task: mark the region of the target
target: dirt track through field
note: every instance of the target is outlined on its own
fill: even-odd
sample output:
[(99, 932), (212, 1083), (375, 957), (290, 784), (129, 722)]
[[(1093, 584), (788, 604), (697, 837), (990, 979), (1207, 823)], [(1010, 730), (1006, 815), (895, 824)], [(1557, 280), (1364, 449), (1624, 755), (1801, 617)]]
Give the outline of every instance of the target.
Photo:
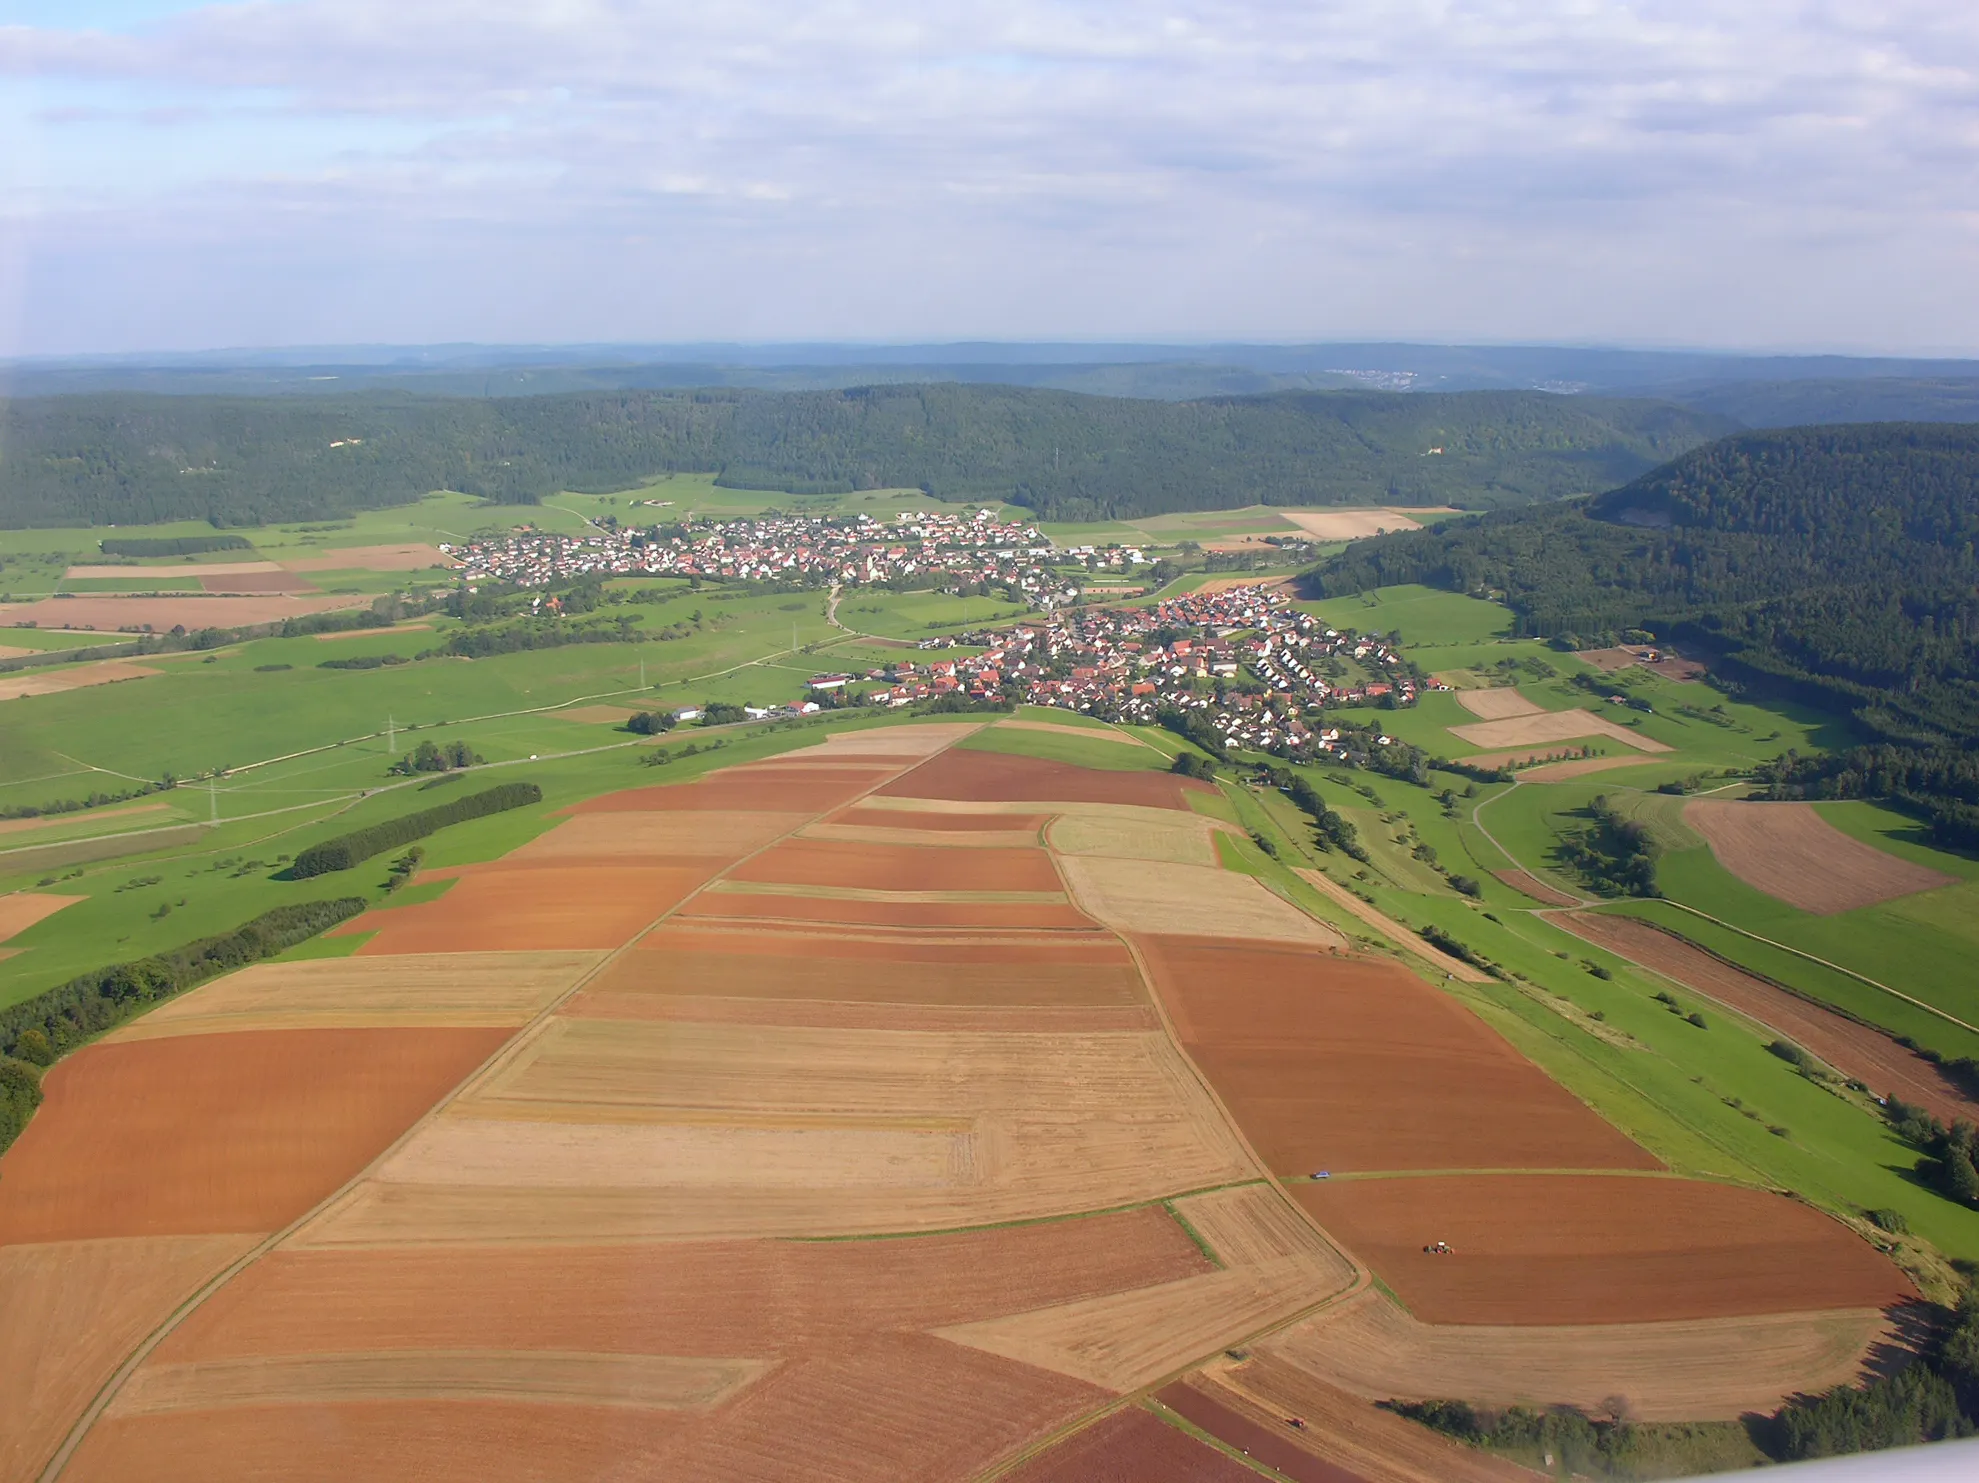
[(1922, 1107), (1945, 1122), (1979, 1120), (1979, 1104), (1938, 1067), (1884, 1033), (1844, 1017), (1741, 970), (1674, 935), (1634, 918), (1609, 913), (1573, 912), (1550, 917), (1554, 923), (1759, 1021), (1847, 1076), (1862, 1081), (1874, 1091)]
[(1835, 829), (1808, 803), (1691, 799), (1683, 809), (1683, 822), (1704, 836), (1719, 864), (1750, 886), (1805, 912), (1830, 915), (1956, 883), (1955, 878), (1873, 848)]
[(1298, 869), (1296, 873), (1336, 903), (1394, 943), (1449, 977), (1463, 982), (1478, 983), (1490, 981), (1490, 976), (1472, 965), (1443, 952), (1411, 929), (1391, 918), (1318, 870)]

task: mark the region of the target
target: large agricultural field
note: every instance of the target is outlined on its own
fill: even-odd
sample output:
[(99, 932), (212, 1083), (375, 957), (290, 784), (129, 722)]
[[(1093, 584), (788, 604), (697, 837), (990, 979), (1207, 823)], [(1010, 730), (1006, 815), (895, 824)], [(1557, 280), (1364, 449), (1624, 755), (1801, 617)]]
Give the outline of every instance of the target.
[[(383, 858), (348, 872), (366, 907), (324, 936), (176, 995), (57, 1063), (36, 1116), (0, 1162), (1, 1479), (455, 1478), (960, 1479), (1513, 1479), (1520, 1471), (1373, 1406), (1391, 1398), (1587, 1404), (1627, 1387), (1650, 1418), (1709, 1423), (1856, 1375), (1904, 1327), (1919, 1281), (1842, 1219), (1852, 1208), (1732, 1156), (1655, 1097), (1563, 1073), (1562, 1046), (1637, 1056), (1634, 1025), (1538, 1006), (1539, 988), (1447, 969), (1421, 937), (1384, 938), (1380, 923), (1450, 921), (1382, 891), (1383, 912), (1347, 911), (1283, 797), (1169, 771), (1172, 737), (960, 715), (885, 724), (855, 715), (803, 727), (740, 727), (658, 769), (638, 765), (650, 750), (545, 718), (473, 731), (542, 801), (434, 834), (401, 890), (382, 891)], [(382, 739), (272, 766), (269, 785), (329, 799), (274, 816), (216, 778), (217, 825), (163, 794), (201, 847), (84, 864), (78, 876), (19, 893), (1, 926), (39, 954), (60, 925), (162, 946), (221, 926), (218, 886), (241, 890), (233, 913), (352, 888), (269, 878), (273, 860), (339, 829), (462, 792), (338, 794), (386, 760)], [(1575, 941), (1533, 909), (1523, 930)]]

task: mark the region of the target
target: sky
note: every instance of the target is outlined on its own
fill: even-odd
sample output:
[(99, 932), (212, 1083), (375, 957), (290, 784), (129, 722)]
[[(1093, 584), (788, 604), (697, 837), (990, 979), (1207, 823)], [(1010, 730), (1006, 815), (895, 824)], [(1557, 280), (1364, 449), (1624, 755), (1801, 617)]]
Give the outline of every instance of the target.
[(1964, 354), (1979, 352), (1979, 10), (1965, 0), (663, 0), (0, 0), (0, 356), (311, 344), (484, 342), (1392, 339)]

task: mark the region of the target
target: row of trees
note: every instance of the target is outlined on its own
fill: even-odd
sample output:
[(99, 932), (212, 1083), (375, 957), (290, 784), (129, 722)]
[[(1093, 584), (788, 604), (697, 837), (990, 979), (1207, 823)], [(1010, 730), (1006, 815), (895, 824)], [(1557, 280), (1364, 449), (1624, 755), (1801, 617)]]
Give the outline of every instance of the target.
[(411, 843), (449, 825), (542, 802), (541, 788), (533, 782), (510, 782), (325, 840), (298, 853), (287, 872), (292, 879), (304, 879), (349, 868), (386, 850)]

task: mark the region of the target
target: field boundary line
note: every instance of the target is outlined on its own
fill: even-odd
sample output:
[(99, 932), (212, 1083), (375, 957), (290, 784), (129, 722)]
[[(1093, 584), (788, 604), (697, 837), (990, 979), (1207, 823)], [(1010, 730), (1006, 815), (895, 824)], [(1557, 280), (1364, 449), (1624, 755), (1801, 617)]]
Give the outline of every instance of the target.
[[(59, 1447), (38, 1475), (38, 1483), (56, 1483), (79, 1447), (137, 1370), (184, 1321), (248, 1267), (348, 1199), (364, 1181), (464, 1095), (511, 1062), (528, 1045), (540, 1039), (553, 1017), (581, 990), (723, 876), (795, 835), (800, 824), (728, 864), (590, 967), (410, 1125), (353, 1176), (296, 1219), (262, 1239), (184, 1300), (125, 1357), (74, 1423)], [(874, 783), (840, 808), (851, 806), (948, 751), (947, 745)]]

